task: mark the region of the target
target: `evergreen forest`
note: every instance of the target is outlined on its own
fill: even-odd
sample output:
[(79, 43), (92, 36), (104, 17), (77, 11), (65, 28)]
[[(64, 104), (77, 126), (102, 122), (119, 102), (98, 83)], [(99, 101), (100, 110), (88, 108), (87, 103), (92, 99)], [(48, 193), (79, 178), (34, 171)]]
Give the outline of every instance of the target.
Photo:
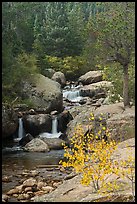
[(63, 72), (68, 80), (72, 80), (76, 81), (79, 76), (91, 70), (104, 70), (104, 78), (113, 82), (114, 88), (114, 98), (118, 100), (119, 95), (124, 98), (124, 106), (129, 105), (129, 101), (134, 103), (135, 95), (135, 51), (134, 47), (135, 41), (135, 2), (3, 2), (2, 5), (2, 99), (4, 103), (11, 103), (17, 96), (21, 98), (20, 93), (21, 85), (21, 81), (33, 73), (40, 73), (45, 75), (45, 70), (51, 68), (57, 71)]

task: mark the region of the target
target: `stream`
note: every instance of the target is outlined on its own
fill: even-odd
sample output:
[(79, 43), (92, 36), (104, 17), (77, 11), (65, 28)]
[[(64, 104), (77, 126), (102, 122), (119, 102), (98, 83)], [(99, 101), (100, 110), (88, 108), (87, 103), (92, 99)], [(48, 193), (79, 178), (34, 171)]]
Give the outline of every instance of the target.
[(19, 184), (18, 184), (21, 177), (22, 176), (20, 176), (25, 169), (25, 171), (30, 170), (38, 170), (40, 171), (40, 175), (43, 175), (46, 179), (46, 177), (50, 177), (52, 180), (55, 177), (59, 179), (62, 179), (64, 175), (60, 173), (60, 172), (56, 170), (57, 171), (52, 172), (52, 175), (48, 173), (48, 175), (45, 168), (38, 168), (41, 166), (52, 165), (56, 165), (58, 164), (60, 160), (64, 158), (64, 150), (52, 150), (49, 152), (44, 153), (38, 152), (24, 152), (20, 150), (17, 150), (13, 151), (12, 148), (4, 148), (2, 152), (2, 177), (8, 177), (10, 178), (9, 182), (2, 182), (2, 193), (5, 193)]
[[(51, 170), (44, 168), (38, 168), (41, 166), (52, 165), (50, 166), (58, 165), (60, 160), (64, 160), (64, 150), (51, 150), (48, 152), (43, 153), (41, 152), (24, 152), (18, 144), (19, 141), (25, 134), (23, 127), (23, 123), (22, 118), (19, 118), (19, 122), (18, 137), (14, 138), (14, 142), (11, 146), (11, 144), (4, 146), (6, 145), (3, 146), (2, 153), (2, 194), (5, 194), (10, 190), (16, 186), (19, 185), (20, 181), (25, 178), (23, 174), (24, 171), (29, 171), (34, 170), (39, 171), (39, 175), (47, 180), (49, 179), (52, 180), (63, 180), (66, 175), (71, 172), (61, 172), (59, 168), (51, 168)], [(80, 95), (78, 90), (74, 87), (72, 87), (76, 90), (68, 89), (64, 90), (63, 95), (63, 97), (69, 99), (67, 100), (78, 102), (82, 98)], [(52, 123), (52, 132), (50, 133), (41, 133), (43, 134), (47, 137), (59, 137), (61, 132), (57, 132), (57, 122), (56, 118), (55, 118)], [(5, 180), (3, 180), (7, 178), (9, 179)], [(18, 200), (13, 200), (16, 201)]]

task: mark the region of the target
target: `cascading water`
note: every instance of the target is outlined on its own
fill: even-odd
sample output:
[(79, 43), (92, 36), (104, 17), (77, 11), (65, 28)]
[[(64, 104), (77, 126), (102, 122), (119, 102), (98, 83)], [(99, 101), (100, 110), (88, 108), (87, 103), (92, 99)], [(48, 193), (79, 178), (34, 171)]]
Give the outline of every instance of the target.
[(23, 123), (22, 118), (19, 118), (19, 123), (18, 134), (18, 138), (21, 139), (23, 138), (24, 132), (23, 127)]
[(79, 102), (82, 98), (80, 95), (80, 91), (78, 90), (71, 90), (69, 91), (64, 91), (63, 93), (63, 97), (67, 99), (72, 102)]
[(22, 118), (19, 118), (19, 122), (18, 133), (18, 137), (16, 138), (14, 138), (14, 142), (18, 142), (19, 141), (23, 138), (25, 133), (24, 130), (23, 126), (23, 122)]
[(52, 129), (51, 133), (53, 134), (57, 134), (58, 133), (57, 130), (58, 120), (57, 122), (57, 118), (56, 116), (53, 120), (52, 118)]
[(43, 138), (41, 137), (52, 138), (59, 138), (59, 137), (62, 133), (57, 131), (58, 123), (57, 117), (53, 117), (55, 118), (52, 118), (52, 128), (51, 133), (46, 132), (39, 134), (39, 137)]

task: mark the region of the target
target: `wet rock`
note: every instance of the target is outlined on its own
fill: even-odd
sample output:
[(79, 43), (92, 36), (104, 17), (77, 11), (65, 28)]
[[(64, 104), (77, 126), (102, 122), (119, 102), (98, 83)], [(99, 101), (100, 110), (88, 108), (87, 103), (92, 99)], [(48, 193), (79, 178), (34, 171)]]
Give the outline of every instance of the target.
[(20, 139), (22, 140), (19, 141), (19, 145), (24, 146), (33, 139), (35, 138), (30, 134), (28, 134), (30, 133), (26, 134), (26, 136)]
[(24, 149), (25, 151), (36, 152), (48, 152), (49, 151), (49, 147), (48, 146), (45, 142), (38, 138), (36, 138), (30, 141), (30, 142), (25, 145)]
[(25, 131), (30, 133), (31, 135), (35, 137), (36, 136), (40, 133), (43, 132), (51, 132), (52, 120), (51, 116), (48, 114), (39, 114), (35, 115), (28, 115), (24, 116), (23, 120), (24, 124)]
[(65, 110), (63, 112), (58, 115), (58, 131), (61, 131), (62, 133), (66, 131), (67, 127), (67, 125), (73, 118), (69, 111)]
[(58, 113), (58, 111), (54, 110), (56, 111), (51, 111), (50, 115), (51, 113), (52, 117), (53, 115), (57, 115)]
[(61, 144), (65, 144), (65, 141), (59, 138), (47, 138), (44, 137), (40, 139), (42, 140), (46, 143), (50, 150), (56, 150), (63, 149), (63, 145)]
[(8, 107), (4, 105), (2, 105), (2, 137), (3, 139), (8, 138), (17, 130), (18, 126), (18, 117), (15, 111), (9, 107)]

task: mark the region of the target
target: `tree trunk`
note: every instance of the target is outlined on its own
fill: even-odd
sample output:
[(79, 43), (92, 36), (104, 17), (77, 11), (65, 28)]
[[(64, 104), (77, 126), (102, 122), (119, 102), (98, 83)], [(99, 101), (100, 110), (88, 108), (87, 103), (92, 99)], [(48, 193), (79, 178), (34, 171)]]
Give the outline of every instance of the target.
[(128, 64), (127, 64), (123, 66), (123, 75), (124, 73), (123, 78), (123, 93), (124, 107), (127, 108), (125, 107), (130, 106), (129, 96), (128, 89), (128, 80), (129, 82), (128, 75)]

